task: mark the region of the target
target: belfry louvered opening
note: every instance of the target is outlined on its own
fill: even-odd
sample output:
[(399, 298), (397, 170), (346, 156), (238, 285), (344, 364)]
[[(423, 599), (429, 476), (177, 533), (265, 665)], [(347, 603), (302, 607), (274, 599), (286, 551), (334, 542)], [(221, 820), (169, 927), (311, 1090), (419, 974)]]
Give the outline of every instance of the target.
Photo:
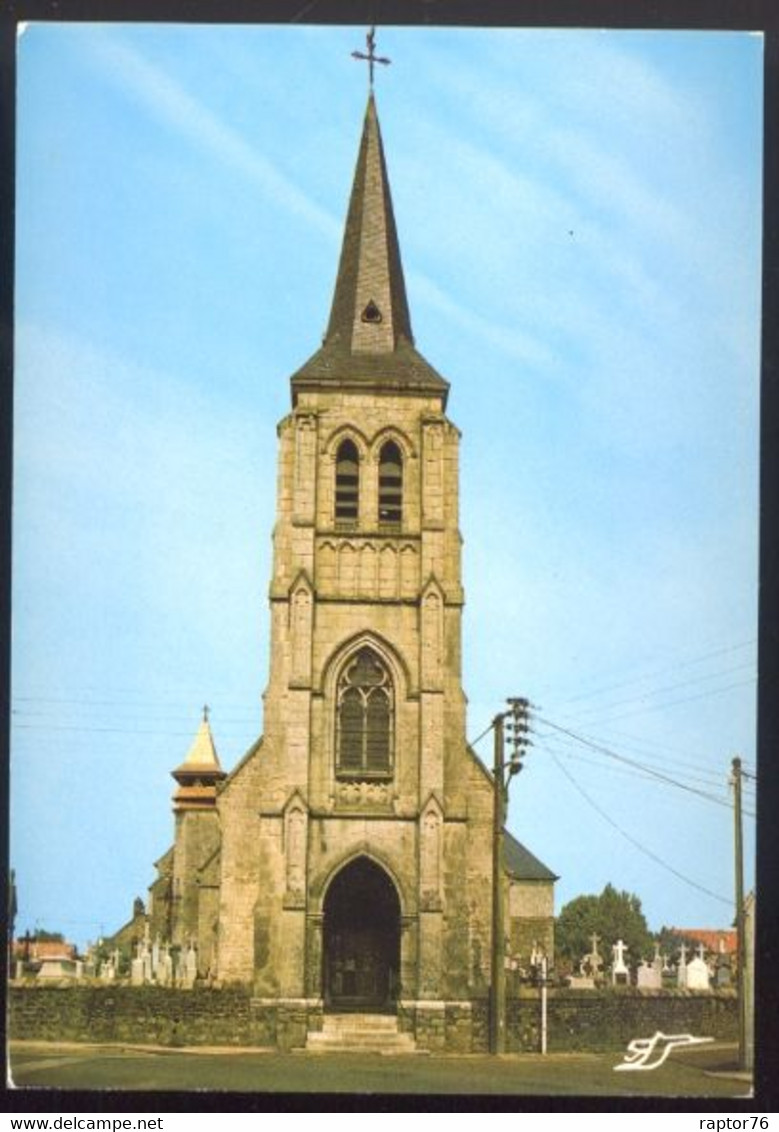
[(335, 521), (337, 525), (352, 526), (357, 524), (359, 512), (359, 453), (353, 441), (347, 439), (342, 442), (337, 451), (335, 481)]
[(394, 701), (392, 681), (389, 673), (377, 654), (370, 647), (364, 647), (345, 668), (338, 682), (337, 701), (336, 770), (339, 777), (356, 778), (386, 778), (392, 775)]
[(380, 450), (379, 467), (379, 525), (399, 527), (402, 522), (403, 492), (403, 465), (400, 449), (394, 441), (387, 441)]

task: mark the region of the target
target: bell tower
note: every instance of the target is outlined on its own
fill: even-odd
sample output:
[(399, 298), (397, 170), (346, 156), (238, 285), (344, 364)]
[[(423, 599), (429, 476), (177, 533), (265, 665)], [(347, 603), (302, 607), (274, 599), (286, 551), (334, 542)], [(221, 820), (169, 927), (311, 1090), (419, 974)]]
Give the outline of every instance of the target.
[[(199, 976), (217, 984), (250, 986), (248, 1026), (257, 1043), (299, 1048), (328, 1026), (324, 1013), (389, 1013), (422, 1049), (476, 1051), (485, 1048), (491, 949), (493, 779), (466, 743), (461, 667), (462, 588), (458, 482), (460, 433), (447, 416), (448, 384), (416, 348), (382, 140), (371, 80), (326, 332), (320, 348), (290, 377), (291, 409), (278, 426), (277, 504), (270, 586), (270, 672), (264, 696), (264, 733), (226, 775), (216, 755), (206, 710), (192, 749), (174, 772), (175, 845), (158, 861), (149, 916), (163, 942), (196, 950)], [(504, 885), (508, 905), (503, 960), (526, 968), (541, 942), (552, 959), (554, 874), (504, 830)], [(372, 69), (380, 62), (370, 30), (367, 53), (354, 53)], [(132, 939), (143, 910), (115, 937)]]
[(277, 516), (273, 537), (270, 676), (264, 699), (265, 735), (221, 788), (218, 805), (223, 833), (218, 978), (252, 980), (259, 1002), (306, 1002), (308, 1008), (394, 1009), (401, 1001), (440, 1010), (444, 1002), (471, 1000), (486, 993), (488, 960), (491, 794), (488, 777), (467, 748), (461, 672), (461, 539), (458, 522), (458, 430), (445, 415), (449, 385), (415, 348), (379, 121), (372, 89), (368, 98), (327, 330), (322, 345), (291, 377), (291, 412), (279, 425)]

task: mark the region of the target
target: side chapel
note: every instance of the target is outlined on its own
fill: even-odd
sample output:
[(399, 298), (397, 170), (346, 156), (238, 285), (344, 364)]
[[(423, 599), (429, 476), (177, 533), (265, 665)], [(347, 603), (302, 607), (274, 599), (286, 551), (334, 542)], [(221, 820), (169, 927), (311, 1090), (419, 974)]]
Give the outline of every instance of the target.
[[(184, 761), (174, 771), (175, 844), (157, 863), (158, 877), (117, 939), (150, 935), (181, 949), (196, 948), (198, 976), (216, 984), (250, 984), (255, 1006), (280, 1030), (285, 1013), (304, 1011), (304, 1029), (318, 1029), (327, 1010), (402, 1011), (420, 1040), (431, 1018), (456, 1020), (459, 1048), (483, 1047), (490, 973), (492, 776), (467, 746), (461, 670), (461, 536), (458, 523), (458, 430), (446, 416), (449, 385), (415, 348), (376, 105), (370, 89), (329, 320), (322, 346), (291, 378), (291, 412), (279, 424), (277, 519), (273, 535), (270, 679), (264, 698), (264, 734), (229, 774), (222, 771), (206, 716)], [(535, 944), (552, 956), (554, 874), (506, 833), (506, 965), (527, 968)]]

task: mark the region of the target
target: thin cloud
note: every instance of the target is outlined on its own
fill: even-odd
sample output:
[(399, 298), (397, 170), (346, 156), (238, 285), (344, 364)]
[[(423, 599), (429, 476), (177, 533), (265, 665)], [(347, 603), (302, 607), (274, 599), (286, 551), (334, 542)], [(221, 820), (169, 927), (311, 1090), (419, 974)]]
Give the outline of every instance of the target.
[(425, 275), (413, 272), (408, 274), (409, 281), (417, 298), (444, 315), (451, 321), (496, 348), (524, 362), (541, 367), (551, 366), (554, 360), (552, 353), (535, 338), (514, 329), (493, 323), (454, 301)]
[(108, 35), (101, 35), (90, 42), (91, 56), (107, 77), (143, 104), (161, 122), (177, 131), (200, 148), (206, 150), (251, 180), (277, 205), (299, 217), (330, 239), (339, 239), (341, 230), (341, 222), (316, 203), (274, 165), (252, 147), (240, 134), (225, 123), (169, 76), (149, 62), (129, 46)]

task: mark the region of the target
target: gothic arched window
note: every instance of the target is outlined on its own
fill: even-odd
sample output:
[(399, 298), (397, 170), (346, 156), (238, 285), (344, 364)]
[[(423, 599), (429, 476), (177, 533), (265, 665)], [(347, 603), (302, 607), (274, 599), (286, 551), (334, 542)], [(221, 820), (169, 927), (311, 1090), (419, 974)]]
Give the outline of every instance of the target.
[(353, 525), (357, 523), (359, 510), (359, 454), (353, 441), (346, 439), (339, 446), (336, 457), (335, 484), (335, 524)]
[(400, 449), (394, 441), (387, 441), (380, 450), (379, 465), (379, 521), (381, 525), (400, 525), (402, 520), (403, 467)]
[(341, 777), (386, 777), (392, 774), (393, 725), (393, 690), (390, 676), (386, 668), (372, 649), (364, 647), (345, 667), (337, 684), (336, 771)]

